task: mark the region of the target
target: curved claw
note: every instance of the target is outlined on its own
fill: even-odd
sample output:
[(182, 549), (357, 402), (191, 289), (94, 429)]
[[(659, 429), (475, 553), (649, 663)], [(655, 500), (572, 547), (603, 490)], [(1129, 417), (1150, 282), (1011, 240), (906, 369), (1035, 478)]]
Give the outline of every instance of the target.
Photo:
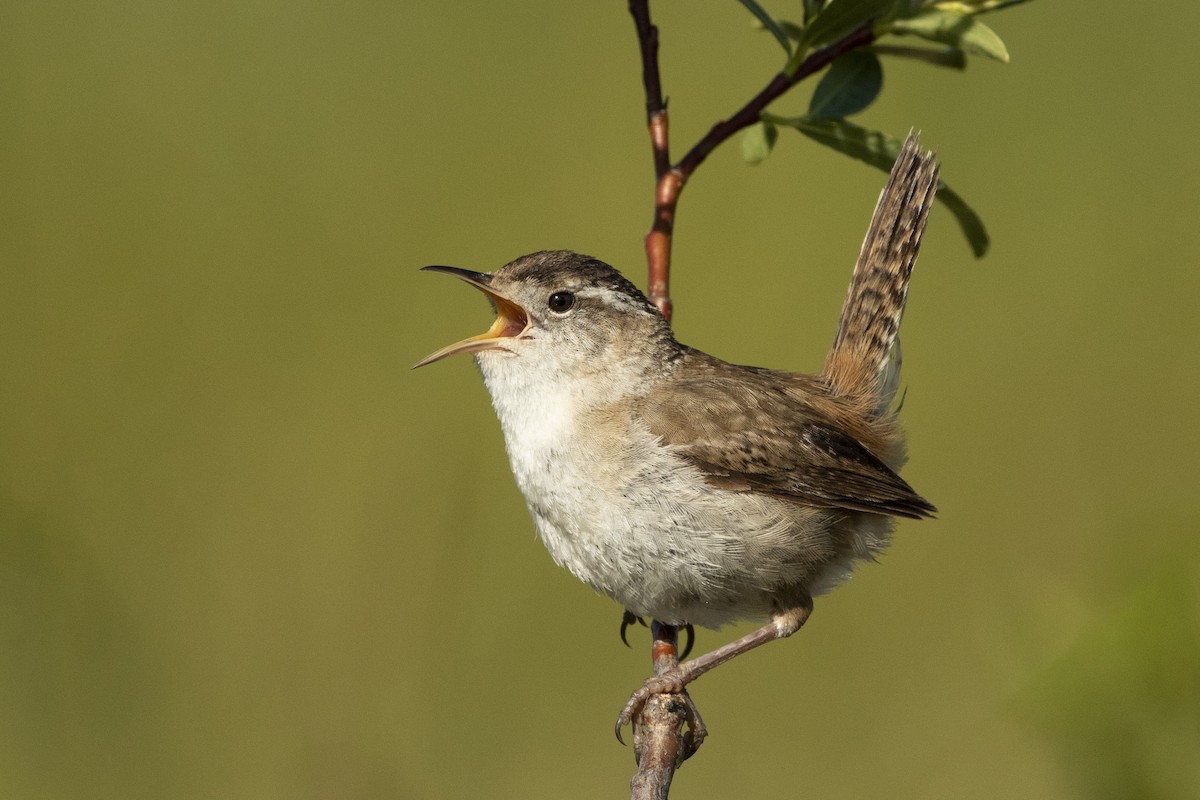
[(628, 647), (631, 647), (626, 637), (627, 628), (635, 622), (639, 623), (646, 628), (646, 622), (642, 617), (638, 616), (627, 610), (624, 610), (620, 630), (620, 636), (623, 643)]
[(690, 623), (686, 623), (683, 627), (687, 634), (687, 643), (678, 657), (678, 660), (682, 661), (686, 660), (692, 649), (695, 642), (695, 635), (694, 626)]
[(648, 678), (641, 687), (635, 690), (623, 708), (614, 727), (615, 736), (621, 744), (625, 744), (621, 732), (623, 727), (632, 723), (633, 719), (641, 710), (652, 695), (659, 694), (678, 694), (684, 692), (686, 684), (681, 673), (676, 669), (669, 672)]

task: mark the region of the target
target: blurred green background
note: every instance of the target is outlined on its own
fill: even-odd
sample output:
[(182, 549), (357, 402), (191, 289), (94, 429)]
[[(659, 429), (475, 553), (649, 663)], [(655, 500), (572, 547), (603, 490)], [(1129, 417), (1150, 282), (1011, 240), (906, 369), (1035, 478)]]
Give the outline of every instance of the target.
[[(531, 530), (480, 378), (467, 358), (410, 373), (417, 358), (490, 323), (484, 300), (458, 283), (416, 271), (428, 262), (491, 269), (526, 251), (563, 246), (602, 256), (641, 282), (652, 185), (636, 44), (624, 3), (249, 3), (0, 3), (0, 796), (7, 798), (319, 798), (620, 797), (634, 765), (610, 733), (616, 711), (648, 670), (647, 636), (627, 651), (616, 637), (620, 610), (554, 566)], [(944, 176), (985, 216), (995, 241), (990, 256), (976, 263), (945, 210), (933, 212), (905, 321), (909, 481), (941, 508), (936, 522), (903, 523), (891, 553), (819, 604), (803, 634), (707, 675), (692, 691), (714, 735), (675, 780), (678, 797), (1164, 798), (1200, 796), (1200, 463), (1196, 229), (1200, 56), (1178, 32), (1200, 25), (1196, 3), (1034, 3), (988, 18), (1014, 54), (1010, 67), (975, 59), (966, 74), (890, 61), (883, 98), (860, 121), (898, 135), (915, 126), (944, 159)], [(681, 340), (735, 361), (811, 371), (820, 364), (882, 175), (786, 131), (764, 167), (745, 167), (733, 141), (698, 171), (681, 203), (675, 250), (676, 326)], [(735, 2), (655, 2), (676, 155), (778, 70), (782, 53)], [(801, 113), (812, 84), (773, 109)], [(727, 640), (727, 632), (700, 632), (701, 648)]]

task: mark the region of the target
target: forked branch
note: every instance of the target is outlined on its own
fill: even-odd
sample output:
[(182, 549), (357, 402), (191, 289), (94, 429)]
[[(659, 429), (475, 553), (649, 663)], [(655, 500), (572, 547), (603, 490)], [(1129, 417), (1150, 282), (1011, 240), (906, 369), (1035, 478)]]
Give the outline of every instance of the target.
[(634, 19), (640, 46), (648, 125), (652, 145), (656, 180), (654, 214), (652, 225), (644, 240), (648, 266), (648, 297), (669, 321), (673, 311), (669, 288), (672, 234), (678, 199), (689, 178), (714, 149), (739, 131), (757, 122), (768, 105), (801, 81), (824, 68), (841, 55), (872, 43), (875, 39), (873, 24), (868, 22), (852, 30), (839, 40), (809, 55), (791, 75), (782, 70), (764, 88), (729, 118), (718, 122), (675, 164), (670, 164), (667, 109), (662, 93), (658, 57), (658, 29), (650, 20), (648, 0), (629, 0), (629, 10)]

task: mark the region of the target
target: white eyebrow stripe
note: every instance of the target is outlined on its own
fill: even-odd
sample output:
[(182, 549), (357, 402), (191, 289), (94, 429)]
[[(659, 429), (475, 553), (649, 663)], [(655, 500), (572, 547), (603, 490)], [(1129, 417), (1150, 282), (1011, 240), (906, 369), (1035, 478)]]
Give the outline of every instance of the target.
[(649, 310), (648, 302), (631, 296), (619, 290), (605, 287), (585, 287), (576, 291), (576, 295), (583, 298), (596, 298), (613, 307), (641, 311), (645, 312)]

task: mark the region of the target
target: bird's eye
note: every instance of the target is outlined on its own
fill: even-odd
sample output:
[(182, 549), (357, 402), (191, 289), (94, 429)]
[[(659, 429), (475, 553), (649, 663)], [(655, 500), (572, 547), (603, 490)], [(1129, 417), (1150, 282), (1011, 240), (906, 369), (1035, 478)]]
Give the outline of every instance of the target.
[(548, 306), (550, 310), (556, 313), (561, 314), (565, 313), (573, 307), (575, 300), (575, 295), (567, 291), (559, 291), (550, 295), (548, 301)]

